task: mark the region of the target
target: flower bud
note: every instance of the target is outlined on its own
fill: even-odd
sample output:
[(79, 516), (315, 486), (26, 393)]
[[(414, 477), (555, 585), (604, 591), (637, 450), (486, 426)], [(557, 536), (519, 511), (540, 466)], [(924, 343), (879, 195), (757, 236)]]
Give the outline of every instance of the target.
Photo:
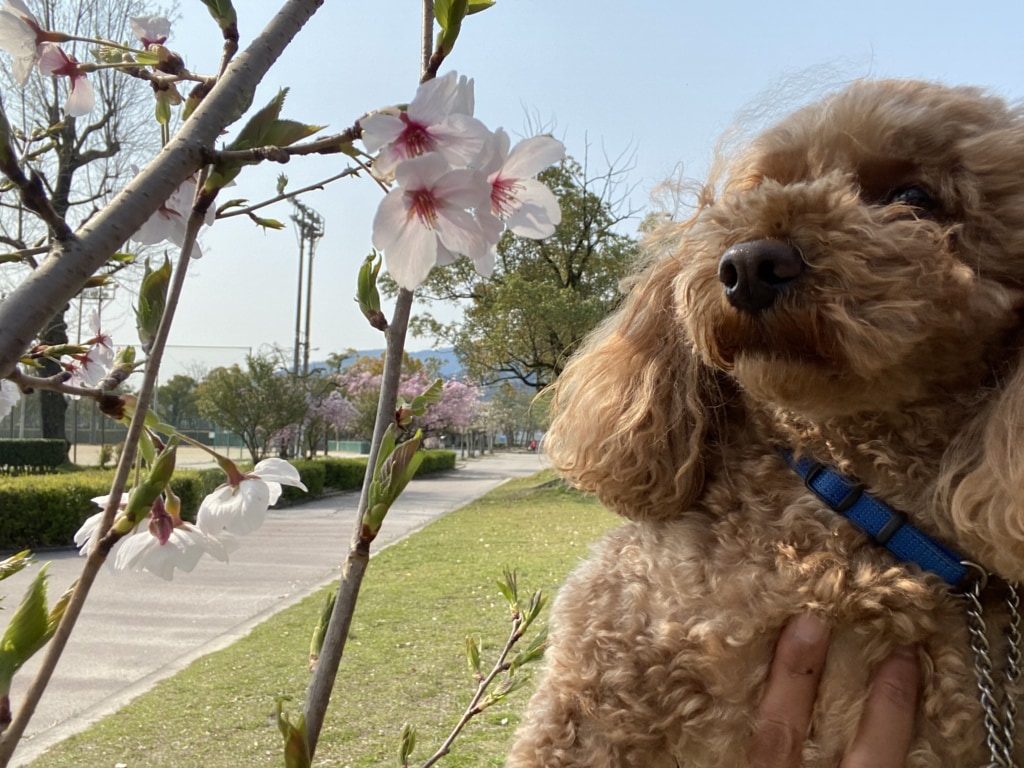
[(129, 520), (136, 523), (150, 513), (158, 499), (162, 495), (174, 472), (178, 439), (176, 435), (170, 439), (167, 445), (157, 456), (151, 467), (149, 474), (131, 491), (124, 514)]
[(136, 310), (136, 322), (139, 338), (144, 352), (149, 352), (158, 329), (164, 312), (171, 273), (171, 263), (165, 256), (163, 265), (155, 270), (150, 270), (148, 258), (145, 265), (145, 271), (140, 289), (138, 303)]

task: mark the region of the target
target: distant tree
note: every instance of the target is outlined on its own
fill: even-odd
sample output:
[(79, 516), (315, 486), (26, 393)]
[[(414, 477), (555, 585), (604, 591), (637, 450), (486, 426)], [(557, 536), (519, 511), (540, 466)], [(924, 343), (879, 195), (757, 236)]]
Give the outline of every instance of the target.
[[(424, 415), (416, 419), (416, 426), (422, 429), (425, 435), (439, 435), (448, 431), (462, 432), (474, 425), (482, 406), (480, 388), (474, 384), (456, 379), (451, 379), (444, 382), (441, 402), (430, 405)], [(422, 375), (404, 383), (413, 397), (423, 391), (430, 385), (432, 378), (426, 375)]]
[[(414, 420), (413, 428), (420, 428), (428, 435), (436, 435), (449, 430), (461, 431), (472, 425), (480, 408), (481, 394), (478, 386), (453, 379), (444, 383), (444, 391), (441, 401), (430, 405), (424, 415)], [(374, 416), (376, 412), (380, 386), (380, 374), (359, 365), (353, 365), (346, 369), (338, 378), (340, 390), (355, 409), (355, 416), (350, 425), (353, 436), (367, 440), (372, 433)], [(399, 396), (408, 402), (428, 389), (438, 377), (414, 360), (410, 360), (416, 370), (404, 370), (399, 387)]]
[[(341, 393), (355, 407), (356, 415), (349, 425), (350, 435), (357, 439), (371, 439), (379, 397), (380, 381), (383, 370), (384, 359), (383, 355), (379, 357), (362, 356), (356, 359), (338, 375), (337, 380)], [(402, 371), (402, 382), (408, 381), (411, 377), (426, 371), (423, 363), (405, 354), (403, 358)], [(408, 389), (400, 391), (408, 393)]]
[(245, 371), (237, 364), (212, 370), (198, 388), (198, 408), (203, 416), (238, 434), (249, 452), (254, 463), (265, 457), (271, 449), (274, 436), (289, 426), (302, 422), (306, 415), (308, 407), (305, 390), (294, 378), (283, 373), (273, 359), (265, 356), (247, 356)]
[(463, 306), (463, 321), (443, 324), (427, 313), (413, 320), (416, 334), (430, 336), (452, 346), (471, 377), (486, 383), (514, 379), (538, 391), (556, 378), (578, 344), (619, 302), (619, 281), (628, 274), (638, 254), (638, 241), (617, 230), (633, 214), (624, 208), (624, 197), (620, 191), (624, 169), (612, 166), (600, 177), (589, 177), (586, 168), (570, 158), (539, 175), (560, 200), (563, 220), (552, 237), (540, 242), (505, 233), (498, 245), (493, 278), (481, 279), (465, 258), (443, 270), (433, 270), (418, 296), (427, 305), (436, 302)]
[(356, 357), (357, 351), (351, 348), (343, 352), (333, 352), (328, 354), (324, 362), (328, 372), (331, 374), (339, 374), (345, 366), (346, 362)]
[(497, 387), (481, 413), (481, 420), (490, 433), (504, 435), (510, 447), (520, 446), (542, 428), (542, 414), (533, 407), (534, 395), (532, 391), (510, 381), (504, 381)]
[(357, 419), (358, 413), (356, 409), (340, 390), (340, 383), (337, 376), (311, 376), (305, 381), (307, 412), (300, 431), (303, 451), (308, 458), (312, 458), (320, 447), (324, 446), (331, 433), (345, 433)]
[(157, 411), (165, 422), (179, 429), (187, 422), (199, 416), (197, 392), (199, 384), (193, 377), (183, 374), (175, 374), (166, 383), (157, 388), (156, 403)]

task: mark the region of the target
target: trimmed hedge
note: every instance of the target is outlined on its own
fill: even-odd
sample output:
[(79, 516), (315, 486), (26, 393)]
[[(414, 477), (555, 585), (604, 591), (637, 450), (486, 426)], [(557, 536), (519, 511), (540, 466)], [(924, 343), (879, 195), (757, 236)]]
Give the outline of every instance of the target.
[[(74, 534), (85, 519), (100, 510), (90, 499), (108, 494), (114, 470), (89, 470), (59, 475), (29, 475), (17, 477), (0, 477), (0, 551), (72, 546)], [(322, 496), (325, 490), (351, 491), (361, 487), (367, 458), (329, 458), (293, 461), (310, 493), (283, 485), (281, 503), (289, 504)], [(219, 468), (177, 469), (171, 482), (172, 489), (182, 499), (182, 518), (193, 522), (203, 498), (224, 482), (224, 473)], [(455, 469), (456, 454), (452, 451), (433, 450), (427, 452), (416, 476)]]
[(54, 439), (0, 439), (0, 473), (10, 475), (54, 473), (58, 467), (67, 462), (68, 445), (64, 440)]

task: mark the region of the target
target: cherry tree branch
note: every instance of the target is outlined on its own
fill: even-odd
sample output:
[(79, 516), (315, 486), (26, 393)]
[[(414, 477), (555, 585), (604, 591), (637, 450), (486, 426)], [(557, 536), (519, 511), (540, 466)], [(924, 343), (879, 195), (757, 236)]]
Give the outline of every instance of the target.
[(309, 191), (322, 190), (328, 184), (348, 176), (357, 174), (362, 168), (350, 167), (335, 175), (300, 189), (281, 194), (258, 203), (222, 213), (218, 213), (217, 219), (224, 219), (236, 216), (250, 214), (260, 209), (284, 200), (294, 198)]
[(224, 127), (241, 117), (251, 104), (257, 85), (302, 27), (323, 4), (323, 0), (287, 0), (280, 11), (254, 41), (226, 67), (223, 75), (194, 113), (151, 164), (122, 190), (107, 207), (79, 229), (71, 239), (55, 243), (48, 257), (0, 305), (0, 377), (8, 376), (21, 356), (50, 317), (75, 296), (85, 282), (149, 217), (177, 188), (203, 164), (205, 153), (214, 144)]
[(398, 293), (393, 317), (387, 331), (387, 348), (375, 424), (350, 549), (343, 566), (336, 600), (325, 635), (319, 659), (307, 692), (305, 715), (309, 756), (313, 758), (346, 642), (364, 574), (369, 562), (371, 538), (365, 534), (363, 520), (367, 512), (370, 488), (385, 430), (394, 421), (404, 347), (414, 294), (402, 288)]

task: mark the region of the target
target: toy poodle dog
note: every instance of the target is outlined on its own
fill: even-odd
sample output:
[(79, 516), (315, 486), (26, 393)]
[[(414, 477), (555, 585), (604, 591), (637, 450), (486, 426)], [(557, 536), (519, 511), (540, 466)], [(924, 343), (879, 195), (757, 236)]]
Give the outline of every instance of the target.
[(836, 766), (855, 733), (873, 668), (898, 645), (918, 648), (923, 687), (908, 766), (979, 766), (1024, 763), (1024, 746), (1013, 739), (1021, 644), (1015, 580), (1024, 579), (1024, 203), (1024, 111), (978, 89), (909, 81), (861, 81), (786, 118), (717, 164), (690, 220), (668, 226), (619, 309), (584, 344), (555, 385), (553, 422), (544, 444), (553, 463), (568, 480), (628, 519), (571, 575), (554, 604), (545, 669), (509, 757), (510, 768), (673, 768), (746, 765), (746, 750), (777, 633), (794, 616), (812, 612), (832, 627), (832, 640), (803, 754), (804, 766)]

